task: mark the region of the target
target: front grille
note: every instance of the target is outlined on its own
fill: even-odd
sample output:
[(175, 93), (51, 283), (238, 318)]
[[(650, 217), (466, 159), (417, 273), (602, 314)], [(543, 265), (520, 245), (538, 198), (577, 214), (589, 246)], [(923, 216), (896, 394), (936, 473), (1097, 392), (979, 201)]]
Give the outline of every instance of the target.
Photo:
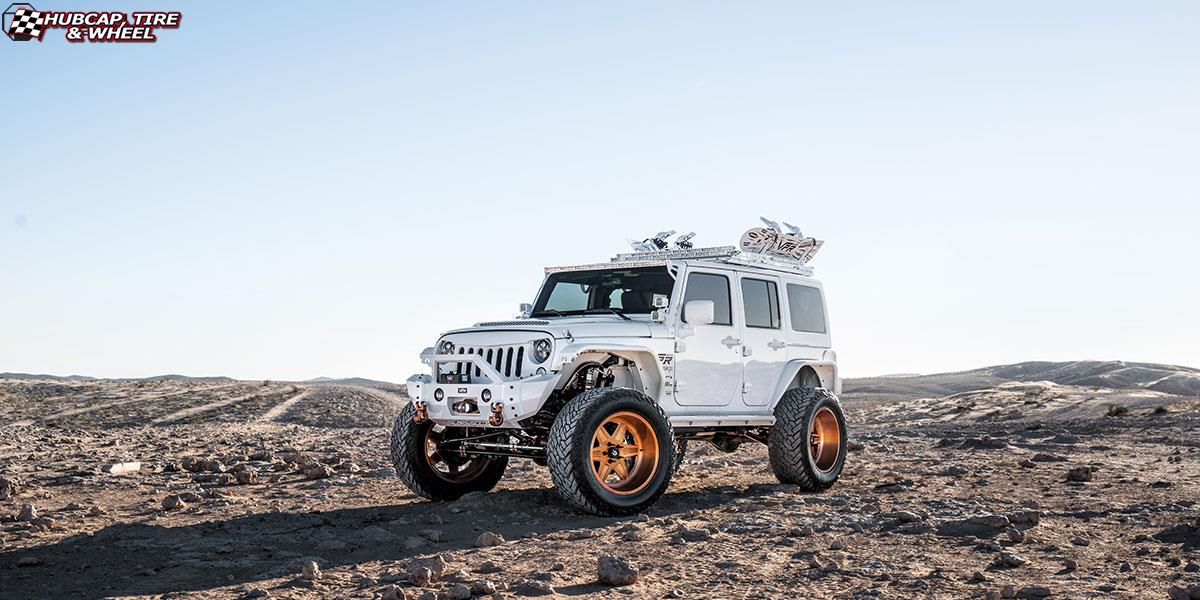
[[(481, 356), (507, 380), (521, 377), (525, 369), (525, 345), (510, 345), (508, 346), (478, 347), (462, 347), (458, 348), (458, 354), (473, 354)], [(455, 371), (458, 380), (462, 381), (464, 375), (469, 379), (482, 376), (481, 369), (470, 362), (456, 362)]]

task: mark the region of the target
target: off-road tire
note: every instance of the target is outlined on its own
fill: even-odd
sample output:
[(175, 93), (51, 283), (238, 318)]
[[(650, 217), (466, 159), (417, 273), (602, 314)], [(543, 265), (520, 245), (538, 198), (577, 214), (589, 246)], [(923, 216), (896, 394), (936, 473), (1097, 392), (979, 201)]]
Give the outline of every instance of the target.
[(426, 460), (424, 444), (426, 432), (435, 425), (429, 420), (419, 424), (414, 422), (415, 407), (409, 402), (394, 421), (391, 439), (391, 457), (398, 476), (414, 494), (430, 500), (441, 501), (454, 500), (469, 492), (491, 490), (501, 479), (507, 467), (508, 457), (475, 457), (472, 459), (486, 461), (486, 466), (471, 479), (459, 482), (447, 481), (434, 472)]
[[(777, 405), (774, 412), (776, 421), (768, 437), (768, 451), (771, 468), (779, 481), (783, 483), (794, 484), (807, 491), (820, 491), (828, 488), (836, 482), (843, 468), (847, 452), (846, 422), (839, 402), (835, 395), (823, 388), (794, 388), (786, 392)], [(809, 441), (810, 428), (815, 417), (822, 408), (828, 408), (836, 418), (840, 433), (836, 458), (831, 466), (824, 470), (818, 468)]]
[[(667, 490), (674, 471), (676, 449), (673, 430), (667, 417), (660, 407), (644, 394), (629, 388), (600, 388), (584, 392), (567, 402), (556, 417), (551, 427), (547, 445), (549, 471), (557, 493), (569, 506), (583, 513), (605, 516), (637, 514), (652, 504)], [(630, 495), (619, 495), (605, 489), (593, 474), (591, 454), (593, 434), (607, 418), (624, 411), (633, 412), (645, 419), (653, 430), (657, 443), (655, 471), (642, 489)]]

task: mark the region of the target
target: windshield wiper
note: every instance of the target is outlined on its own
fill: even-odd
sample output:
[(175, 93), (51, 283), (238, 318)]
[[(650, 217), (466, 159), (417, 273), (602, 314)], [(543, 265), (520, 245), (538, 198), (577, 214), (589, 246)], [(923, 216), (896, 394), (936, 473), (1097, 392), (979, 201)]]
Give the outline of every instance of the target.
[(556, 316), (563, 317), (567, 316), (555, 309), (544, 309), (530, 315), (535, 317), (539, 316), (543, 316), (547, 314), (552, 313)]
[(633, 320), (621, 312), (609, 307), (604, 307), (602, 308), (594, 308), (585, 310), (584, 314), (592, 313), (598, 311), (605, 311), (610, 312), (619, 316), (623, 319), (627, 321)]

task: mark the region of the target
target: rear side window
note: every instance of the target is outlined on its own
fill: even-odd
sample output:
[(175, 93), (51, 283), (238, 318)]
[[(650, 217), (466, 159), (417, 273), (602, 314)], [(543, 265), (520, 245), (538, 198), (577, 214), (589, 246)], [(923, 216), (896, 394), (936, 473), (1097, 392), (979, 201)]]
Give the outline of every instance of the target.
[[(698, 300), (711, 300), (714, 305), (714, 325), (732, 325), (729, 281), (727, 277), (719, 275), (704, 273), (692, 273), (688, 275), (684, 302), (685, 308), (687, 302)], [(686, 310), (683, 315), (683, 321), (687, 323)]]
[(791, 322), (791, 326), (794, 331), (814, 333), (826, 333), (825, 313), (821, 293), (818, 288), (794, 284), (786, 284)]
[(745, 325), (751, 327), (780, 329), (780, 313), (777, 286), (775, 282), (748, 278), (741, 280), (741, 284), (745, 314)]

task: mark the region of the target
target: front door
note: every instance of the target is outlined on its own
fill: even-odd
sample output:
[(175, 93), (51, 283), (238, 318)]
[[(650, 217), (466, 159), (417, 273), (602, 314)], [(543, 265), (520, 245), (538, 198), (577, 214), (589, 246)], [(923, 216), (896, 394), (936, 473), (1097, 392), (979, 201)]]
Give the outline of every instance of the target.
[(774, 277), (759, 275), (738, 275), (743, 315), (742, 325), (743, 385), (744, 402), (748, 406), (761, 406), (769, 404), (773, 399), (774, 391), (788, 359), (788, 343), (783, 327), (778, 280)]
[[(739, 326), (735, 322), (734, 297), (732, 293), (736, 284), (736, 273), (715, 269), (689, 269), (686, 276), (684, 299), (681, 307), (694, 300), (711, 300), (714, 305), (714, 324), (694, 326), (694, 334), (681, 340), (682, 348), (676, 355), (676, 402), (684, 406), (723, 406), (741, 403), (742, 363)], [(686, 323), (687, 314), (681, 314), (681, 322)]]

